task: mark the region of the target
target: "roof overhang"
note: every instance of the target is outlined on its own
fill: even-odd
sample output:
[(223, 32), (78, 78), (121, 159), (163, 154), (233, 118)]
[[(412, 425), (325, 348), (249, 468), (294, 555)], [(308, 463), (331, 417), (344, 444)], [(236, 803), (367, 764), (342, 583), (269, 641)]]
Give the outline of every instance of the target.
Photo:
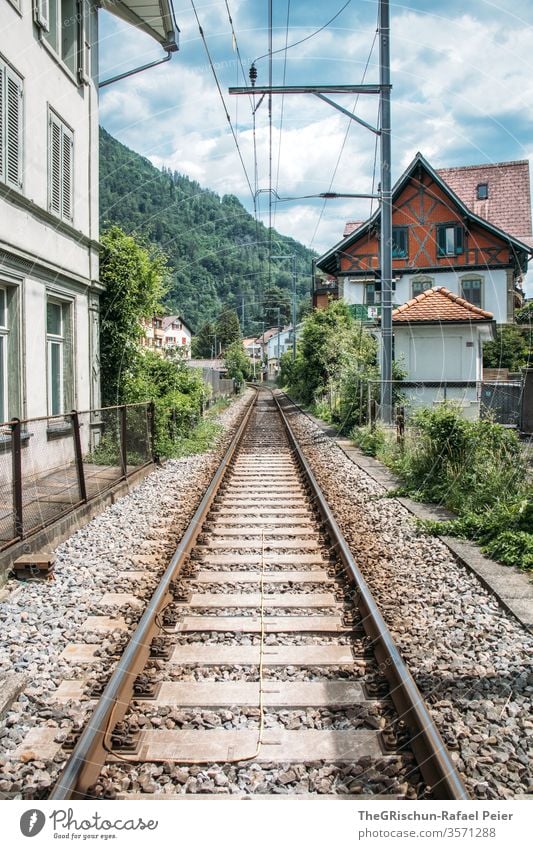
[(178, 50), (179, 29), (175, 21), (172, 0), (100, 0), (100, 6), (106, 11), (133, 25), (157, 41), (167, 52), (174, 52)]

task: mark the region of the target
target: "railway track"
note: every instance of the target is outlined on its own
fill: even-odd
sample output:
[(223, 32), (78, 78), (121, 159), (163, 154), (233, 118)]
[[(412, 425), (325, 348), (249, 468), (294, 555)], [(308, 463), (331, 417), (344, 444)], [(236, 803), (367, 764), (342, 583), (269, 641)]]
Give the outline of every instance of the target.
[[(384, 795), (394, 798), (467, 798), (459, 776), (374, 603), (330, 511), (273, 395), (262, 389), (251, 406), (98, 702), (86, 727), (66, 743), (74, 748), (49, 798), (54, 799), (105, 797), (110, 786), (136, 787), (131, 778), (145, 764), (153, 764), (155, 777), (150, 787), (151, 798), (192, 798), (183, 792), (183, 776), (199, 776), (198, 792), (225, 793), (224, 798), (240, 797), (235, 775), (244, 768), (252, 778), (254, 796), (282, 793), (304, 786), (310, 795), (338, 792), (338, 797)], [(86, 681), (66, 682), (68, 699), (86, 694)], [(324, 774), (335, 776), (335, 781), (323, 781)], [(136, 796), (126, 790), (119, 798)]]

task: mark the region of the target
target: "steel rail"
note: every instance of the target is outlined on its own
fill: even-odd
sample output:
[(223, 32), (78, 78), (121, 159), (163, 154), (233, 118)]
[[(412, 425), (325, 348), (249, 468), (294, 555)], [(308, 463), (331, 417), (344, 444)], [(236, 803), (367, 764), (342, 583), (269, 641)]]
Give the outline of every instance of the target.
[(400, 719), (405, 722), (410, 733), (410, 744), (425, 782), (432, 790), (437, 799), (466, 800), (470, 798), (436, 726), (427, 709), (423, 697), (405, 664), (359, 568), (305, 456), (301, 449), (276, 395), (272, 394), (281, 416), (294, 453), (309, 483), (321, 515), (328, 528), (328, 533), (343, 564), (353, 577), (357, 588), (358, 604), (362, 617), (362, 623), (366, 633), (372, 641), (372, 647), (379, 665), (379, 670), (386, 678), (389, 684), (391, 697)]
[(88, 791), (98, 776), (108, 754), (104, 742), (111, 725), (121, 720), (125, 714), (132, 696), (134, 682), (139, 670), (143, 668), (149, 654), (151, 639), (160, 631), (156, 621), (157, 615), (171, 598), (170, 584), (179, 574), (186, 558), (192, 549), (230, 463), (239, 445), (247, 426), (257, 398), (257, 391), (243, 418), (239, 427), (223, 457), (157, 588), (154, 592), (107, 685), (68, 761), (52, 790), (49, 799), (58, 800), (92, 798)]

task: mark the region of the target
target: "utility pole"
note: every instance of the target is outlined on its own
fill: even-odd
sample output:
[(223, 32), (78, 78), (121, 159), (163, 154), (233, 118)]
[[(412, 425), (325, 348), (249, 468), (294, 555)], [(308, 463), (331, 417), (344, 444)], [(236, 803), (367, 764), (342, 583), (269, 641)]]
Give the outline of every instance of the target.
[(278, 330), (277, 339), (277, 355), (278, 371), (280, 366), (280, 335), (281, 331), (280, 322), (280, 307), (277, 307), (277, 326)]
[(380, 247), (381, 259), (381, 297), (382, 301), (381, 320), (382, 344), (381, 382), (381, 418), (386, 425), (392, 425), (392, 345), (393, 341), (392, 322), (392, 206), (391, 183), (391, 119), (390, 96), (390, 23), (389, 0), (380, 0), (379, 15), (380, 81), (381, 94), (380, 101), (381, 119), (380, 123), (381, 137), (381, 243)]
[[(380, 208), (381, 230), (380, 260), (382, 284), (382, 327), (381, 390), (381, 418), (385, 424), (392, 424), (392, 218), (391, 186), (390, 55), (390, 15), (389, 0), (379, 0), (379, 17), (380, 77), (379, 84), (274, 86), (270, 77), (268, 86), (256, 85), (257, 71), (254, 64), (250, 70), (251, 87), (229, 87), (229, 95), (263, 95), (312, 94), (381, 138), (380, 152), (381, 178)], [(328, 94), (355, 94), (380, 95), (380, 127), (375, 127), (331, 99)], [(324, 198), (334, 197), (334, 193), (324, 193)]]

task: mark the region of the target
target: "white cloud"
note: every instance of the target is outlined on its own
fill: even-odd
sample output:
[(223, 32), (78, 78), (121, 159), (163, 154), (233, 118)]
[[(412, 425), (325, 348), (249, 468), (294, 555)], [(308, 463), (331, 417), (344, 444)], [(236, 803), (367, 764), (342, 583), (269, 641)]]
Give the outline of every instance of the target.
[[(518, 16), (530, 16), (528, 5), (518, 3), (516, 15), (501, 2), (501, 11), (483, 2), (452, 18), (453, 6), (435, 3), (423, 13), (393, 9), (392, 51), (393, 63), (393, 174), (396, 179), (418, 150), (437, 166), (525, 157), (530, 151), (520, 148), (525, 119), (533, 96), (531, 29)], [(168, 64), (102, 90), (101, 122), (123, 142), (155, 162), (176, 169), (215, 191), (235, 194), (251, 208), (250, 192), (198, 32), (192, 9), (178, 10), (182, 49)], [(281, 97), (274, 97), (272, 171), (281, 196), (312, 194), (329, 190), (352, 192), (371, 190), (375, 136), (353, 123), (344, 143), (348, 119), (312, 96), (285, 96), (283, 103), (283, 128), (278, 176), (278, 152)], [(363, 20), (359, 9), (352, 29), (336, 26), (288, 53), (287, 82), (359, 82), (373, 37), (374, 20)], [(251, 183), (254, 188), (254, 142), (248, 97), (230, 98), (227, 86), (243, 83), (236, 56), (232, 51), (225, 2), (209, 2), (197, 5), (229, 113), (236, 128), (240, 149)], [(258, 56), (266, 50), (265, 24), (254, 5), (240, 0), (230, 0), (242, 57)], [(365, 217), (370, 204), (354, 201), (327, 203), (316, 234), (315, 247), (325, 250), (340, 238), (345, 219)], [(303, 202), (276, 209), (276, 228), (308, 244), (317, 228), (320, 205)], [(107, 69), (125, 67), (129, 51), (131, 65), (146, 60), (147, 40), (129, 27), (127, 38), (110, 37), (103, 50)], [(256, 145), (259, 189), (268, 187), (269, 154), (266, 100), (257, 111)], [(373, 125), (376, 120), (376, 98), (361, 96), (356, 113)], [(366, 76), (368, 82), (377, 80), (375, 51)], [(274, 60), (275, 83), (281, 83), (283, 60)], [(291, 41), (312, 31), (311, 25), (291, 31)], [(284, 44), (283, 28), (275, 29), (275, 46)], [(353, 96), (335, 98), (349, 109), (353, 108)], [(267, 67), (265, 60), (257, 64), (264, 83)], [(260, 206), (265, 209), (266, 195), (260, 196)]]

